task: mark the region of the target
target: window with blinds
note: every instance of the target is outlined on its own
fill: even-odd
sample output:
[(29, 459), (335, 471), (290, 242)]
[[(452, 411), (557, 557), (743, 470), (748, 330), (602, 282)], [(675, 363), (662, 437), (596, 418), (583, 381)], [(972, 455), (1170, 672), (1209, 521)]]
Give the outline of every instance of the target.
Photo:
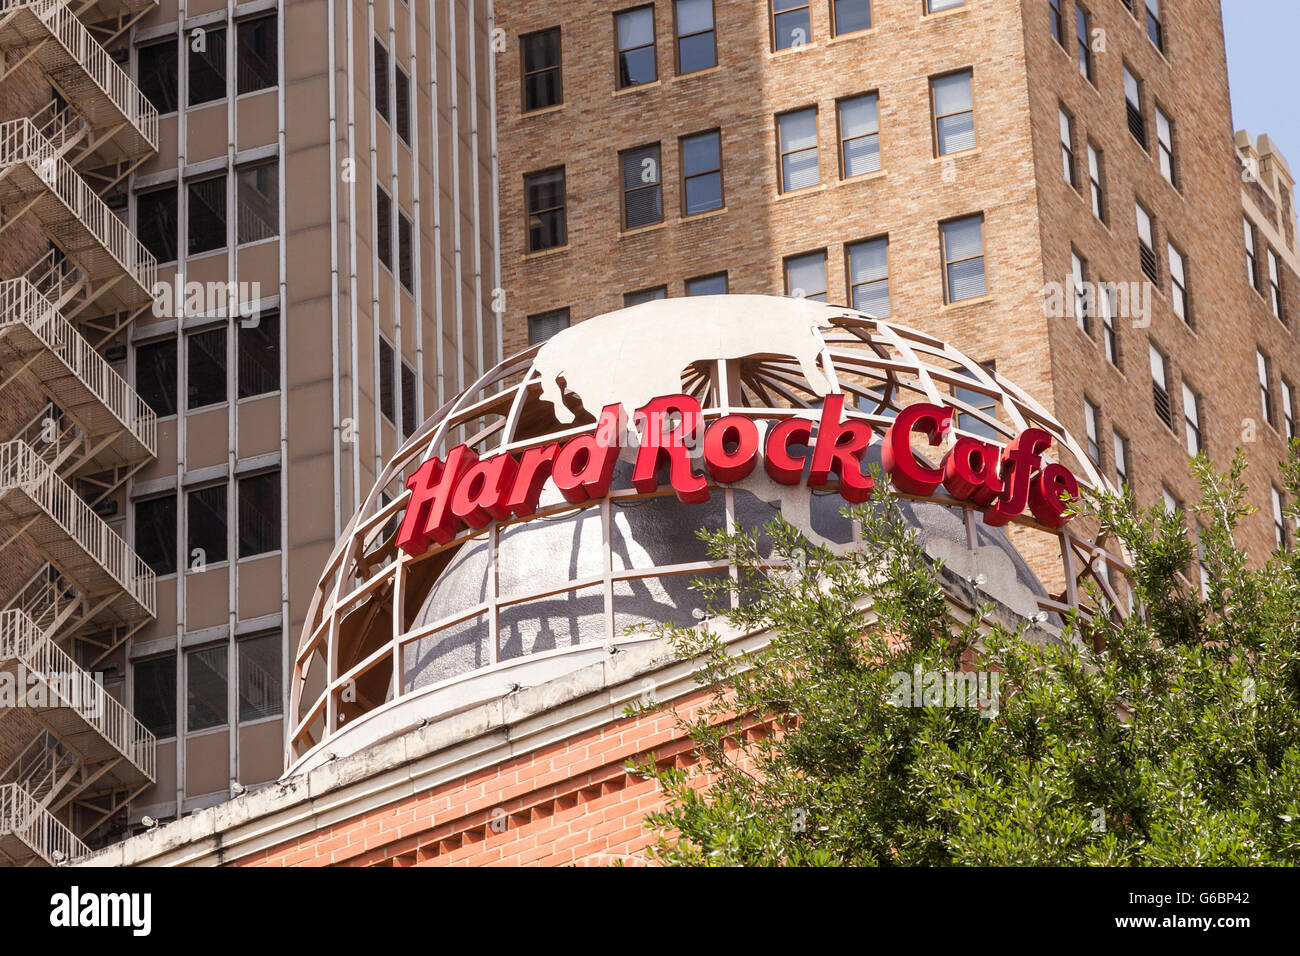
[(950, 303), (981, 296), (987, 294), (983, 241), (983, 214), (946, 222), (941, 225), (941, 242), (942, 246), (946, 301)]
[(933, 78), (931, 82), (931, 96), (934, 142), (937, 155), (941, 156), (972, 149), (976, 144), (972, 91), (972, 74), (969, 69), (959, 72)]
[(781, 192), (790, 192), (820, 184), (818, 156), (817, 108), (811, 107), (779, 115), (777, 119), (781, 175)]
[(849, 300), (853, 308), (877, 318), (888, 318), (890, 314), (890, 296), (888, 270), (888, 237), (881, 237), (851, 244), (847, 248), (847, 269), (850, 292)]
[(622, 152), (620, 156), (623, 188), (623, 229), (633, 229), (661, 222), (663, 218), (661, 178), (660, 148), (657, 143)]

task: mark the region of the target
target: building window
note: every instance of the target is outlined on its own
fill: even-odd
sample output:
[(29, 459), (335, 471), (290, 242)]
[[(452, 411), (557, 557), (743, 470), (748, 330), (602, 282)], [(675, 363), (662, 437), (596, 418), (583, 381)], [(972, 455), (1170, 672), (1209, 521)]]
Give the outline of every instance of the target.
[(401, 397), (402, 431), (404, 439), (410, 437), (416, 430), (420, 423), (418, 416), (418, 386), (417, 377), (414, 369), (403, 361), (401, 365)]
[(1184, 510), (1183, 502), (1171, 491), (1166, 487), (1162, 485), (1161, 492), (1161, 502), (1166, 513), (1173, 515), (1181, 515)]
[(711, 275), (685, 280), (685, 291), (687, 296), (724, 295), (728, 293), (728, 277), (726, 272), (722, 272)]
[(176, 661), (174, 655), (145, 661), (137, 661), (133, 666), (133, 689), (132, 712), (141, 723), (160, 740), (175, 737), (177, 732), (176, 685)]
[(278, 630), (242, 638), (237, 642), (238, 672), (239, 722), (244, 723), (280, 716), (283, 709), (282, 635)]
[(398, 246), (398, 274), (402, 285), (407, 291), (414, 292), (414, 264), (412, 242), (413, 225), (410, 219), (403, 213), (399, 211), (397, 236)]
[(802, 46), (811, 41), (810, 5), (808, 0), (770, 0), (771, 24), (774, 51)]
[(1182, 386), (1183, 412), (1184, 412), (1186, 448), (1189, 455), (1194, 456), (1202, 452), (1204, 447), (1200, 419), (1200, 397), (1183, 381)]
[(227, 331), (225, 325), (204, 331), (191, 333), (186, 336), (187, 352), (187, 409), (192, 410), (216, 404), (224, 403), (227, 399), (227, 364), (226, 355)]
[(926, 0), (926, 13), (935, 13), (960, 7), (964, 5), (965, 0)]
[(617, 42), (617, 87), (622, 89), (653, 82), (657, 79), (655, 29), (653, 4), (615, 14)]
[(624, 307), (630, 307), (653, 301), (667, 299), (667, 289), (666, 284), (654, 287), (624, 294)]
[(1100, 429), (1100, 411), (1094, 403), (1085, 397), (1084, 404), (1086, 443), (1086, 452), (1090, 460), (1096, 465), (1101, 466), (1101, 456), (1099, 439)]
[(1141, 104), (1141, 82), (1129, 68), (1126, 64), (1123, 68), (1123, 79), (1128, 125), (1130, 132), (1143, 148), (1147, 147), (1145, 120)]
[[(957, 410), (954, 420), (954, 426), (958, 431), (996, 441), (1000, 435), (992, 423), (998, 420), (997, 408), (999, 399), (980, 388), (953, 385), (952, 389), (955, 400), (968, 407), (971, 411)], [(963, 366), (952, 370), (966, 378), (975, 379), (975, 374)], [(994, 369), (993, 363), (981, 363), (986, 370), (992, 373)]]
[(1284, 499), (1282, 492), (1275, 486), (1270, 486), (1273, 519), (1274, 523), (1276, 544), (1278, 549), (1284, 548), (1288, 544), (1285, 517)]
[(1164, 51), (1164, 37), (1160, 14), (1159, 0), (1145, 0), (1146, 23), (1147, 33), (1152, 43), (1160, 50)]
[(1175, 314), (1186, 323), (1190, 324), (1190, 305), (1188, 296), (1186, 260), (1182, 253), (1170, 241), (1167, 245), (1171, 283), (1171, 301)]
[(1089, 14), (1082, 5), (1076, 3), (1076, 35), (1079, 72), (1091, 82), (1095, 82), (1093, 68), (1093, 62), (1090, 38), (1091, 34)]
[(158, 341), (136, 346), (135, 388), (138, 394), (160, 418), (177, 414), (177, 395), (178, 391), (177, 344), (173, 337)]
[(178, 191), (174, 183), (162, 189), (136, 194), (136, 233), (139, 240), (160, 264), (177, 261), (178, 207)]
[(686, 74), (713, 67), (717, 65), (713, 0), (676, 0), (674, 8), (677, 43), (677, 74)]
[(1296, 396), (1294, 388), (1284, 377), (1281, 381), (1281, 394), (1284, 423), (1284, 433), (1288, 443), (1298, 437), (1296, 415)]
[(392, 204), (391, 199), (385, 190), (376, 183), (376, 252), (381, 263), (391, 271), (393, 265)]
[(781, 192), (790, 192), (819, 184), (817, 121), (817, 109), (812, 107), (780, 115), (777, 119), (781, 174)]
[(870, 29), (871, 25), (871, 5), (870, 0), (833, 0), (831, 7), (833, 16), (832, 31), (833, 35), (837, 36)]
[(139, 47), (137, 51), (137, 74), (139, 88), (161, 116), (178, 110), (178, 40), (174, 36), (160, 42)]
[(890, 314), (890, 295), (888, 273), (888, 237), (881, 237), (852, 244), (847, 247), (847, 268), (849, 284), (849, 300), (852, 308), (878, 318), (888, 318)]
[(1271, 363), (1269, 359), (1261, 350), (1257, 350), (1257, 369), (1261, 403), (1261, 407), (1265, 420), (1271, 425), (1276, 425), (1273, 397), (1271, 391)]
[(380, 43), (379, 38), (374, 38), (374, 100), (376, 112), (386, 121), (390, 121), (391, 115), (391, 99), (390, 74), (387, 49)]
[(227, 94), (226, 61), (226, 32), (223, 28), (206, 30), (201, 35), (200, 47), (196, 49), (194, 40), (188, 44), (188, 73), (189, 107), (225, 98)]
[(570, 309), (563, 308), (528, 316), (527, 320), (530, 346), (546, 341), (570, 326)]
[(528, 251), (532, 252), (564, 246), (567, 242), (566, 215), (565, 207), (566, 195), (564, 166), (532, 174), (525, 178), (525, 189), (528, 213)]
[(970, 69), (931, 79), (931, 99), (936, 155), (945, 155), (971, 149), (976, 145), (972, 92), (972, 74)]
[(201, 571), (207, 565), (222, 562), (227, 559), (227, 485), (223, 483), (199, 489), (192, 490), (187, 493), (187, 547), (186, 558), (191, 569)]
[(840, 148), (840, 170), (842, 178), (850, 178), (880, 170), (881, 166), (879, 143), (878, 102), (877, 94), (871, 93), (838, 101), (838, 113)]
[(189, 183), (187, 189), (187, 219), (188, 231), (187, 254), (191, 256), (225, 248), (227, 243), (226, 175), (216, 177)]
[(379, 400), (381, 414), (390, 423), (395, 425), (397, 420), (395, 382), (396, 362), (395, 351), (388, 341), (381, 336), (378, 340), (377, 360), (378, 364)]
[(1076, 187), (1076, 168), (1073, 144), (1073, 117), (1061, 106), (1058, 110), (1058, 121), (1063, 173), (1065, 179), (1070, 186)]
[(214, 729), (226, 725), (228, 710), (227, 690), (228, 684), (228, 650), (225, 644), (186, 652), (186, 731), (190, 733)]
[(1071, 270), (1074, 287), (1073, 294), (1075, 316), (1079, 328), (1086, 334), (1090, 334), (1090, 323), (1089, 292), (1086, 284), (1087, 270), (1087, 261), (1075, 252), (1071, 251)]
[(1100, 282), (1095, 294), (1095, 300), (1101, 313), (1103, 342), (1107, 359), (1117, 370), (1120, 366), (1119, 344), (1115, 322), (1115, 318), (1118, 304), (1116, 300), (1118, 289), (1114, 284)]
[(240, 245), (273, 238), (279, 235), (279, 174), (278, 161), (243, 168), (236, 170), (237, 199), (237, 240)]
[(1061, 47), (1064, 48), (1064, 35), (1063, 16), (1061, 6), (1061, 0), (1049, 0), (1049, 12), (1052, 36)]
[(1153, 394), (1154, 406), (1157, 416), (1168, 426), (1172, 427), (1172, 418), (1170, 398), (1168, 391), (1167, 360), (1163, 353), (1152, 342), (1149, 346), (1151, 371), (1153, 384)]
[(524, 97), (523, 112), (529, 112), (544, 109), (561, 104), (563, 100), (562, 71), (562, 35), (559, 26), (526, 35), (521, 38), (521, 59), (523, 74), (522, 84)]
[(688, 216), (720, 208), (724, 206), (723, 193), (722, 166), (719, 130), (704, 133), (682, 138), (680, 142), (683, 183), (683, 197), (684, 215)]
[(1172, 121), (1158, 105), (1155, 109), (1157, 125), (1157, 139), (1160, 171), (1167, 181), (1176, 186), (1178, 184), (1173, 142), (1174, 131)]
[(949, 303), (982, 296), (987, 293), (982, 232), (983, 226), (983, 215), (976, 215), (948, 222), (941, 225), (945, 291), (945, 301)]
[(1244, 218), (1244, 237), (1246, 252), (1247, 275), (1251, 288), (1259, 289), (1259, 273), (1257, 261), (1257, 251), (1254, 226), (1248, 218)]
[(1104, 222), (1105, 217), (1104, 194), (1102, 184), (1102, 151), (1089, 142), (1088, 150), (1090, 193), (1092, 212), (1097, 219)]
[(134, 504), (134, 550), (157, 576), (173, 574), (177, 571), (177, 498), (175, 494), (139, 501)]
[(280, 317), (278, 311), (260, 313), (252, 320), (239, 322), (237, 327), (238, 361), (238, 395), (240, 399), (253, 397), (278, 391), (280, 387)]
[(407, 74), (399, 67), (395, 67), (394, 101), (394, 121), (395, 131), (400, 139), (409, 145), (411, 140), (410, 121), (410, 80)]
[(657, 143), (620, 153), (623, 182), (623, 229), (632, 229), (661, 222), (663, 218), (661, 180), (660, 148)]
[(236, 62), (237, 70), (237, 93), (242, 95), (273, 87), (278, 84), (278, 42), (276, 14), (272, 14), (241, 20), (236, 24), (237, 40)]
[(1129, 444), (1128, 439), (1117, 430), (1113, 430), (1112, 441), (1117, 485), (1122, 489), (1130, 483)]
[(281, 550), (280, 491), (280, 474), (278, 470), (237, 479), (238, 505), (238, 557), (246, 558)]
[(1269, 286), (1269, 299), (1271, 311), (1275, 317), (1284, 320), (1283, 303), (1280, 285), (1280, 270), (1277, 256), (1272, 248), (1266, 247), (1266, 256)]
[(796, 298), (802, 298), (823, 302), (827, 302), (826, 263), (826, 253), (824, 249), (813, 252), (787, 258), (784, 263), (786, 295)]
[(1135, 204), (1136, 218), (1140, 249), (1140, 262), (1143, 271), (1150, 280), (1159, 283), (1159, 265), (1154, 243), (1154, 223), (1151, 215), (1140, 202)]

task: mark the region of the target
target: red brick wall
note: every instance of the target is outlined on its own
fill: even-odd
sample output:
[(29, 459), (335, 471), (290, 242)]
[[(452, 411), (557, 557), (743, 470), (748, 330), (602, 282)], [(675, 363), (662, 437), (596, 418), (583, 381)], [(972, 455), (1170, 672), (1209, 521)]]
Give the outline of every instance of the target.
[[(622, 858), (626, 864), (644, 860), (643, 849), (655, 839), (640, 822), (646, 813), (664, 804), (656, 784), (626, 773), (624, 765), (653, 751), (659, 761), (674, 760), (682, 767), (691, 762), (690, 746), (669, 714), (623, 719), (551, 746), (237, 861), (238, 866), (270, 866), (559, 865), (608, 865)], [(689, 718), (704, 698), (698, 693), (679, 702), (679, 713)]]

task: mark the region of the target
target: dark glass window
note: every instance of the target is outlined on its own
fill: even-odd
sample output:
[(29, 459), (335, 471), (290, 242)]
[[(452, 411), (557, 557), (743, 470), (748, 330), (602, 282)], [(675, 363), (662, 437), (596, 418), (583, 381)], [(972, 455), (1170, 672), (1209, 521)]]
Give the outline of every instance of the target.
[(713, 0), (676, 0), (674, 9), (676, 22), (678, 73), (685, 74), (714, 67), (717, 63), (716, 52)]
[(411, 140), (410, 119), (410, 79), (403, 70), (398, 67), (395, 71), (394, 106), (395, 110), (395, 131), (401, 140), (409, 144)]
[(567, 307), (542, 313), (528, 316), (529, 345), (533, 345), (545, 341), (570, 326), (570, 311)]
[(556, 27), (524, 36), (521, 40), (524, 100), (523, 108), (525, 112), (543, 109), (560, 104), (563, 100), (562, 81), (562, 45), (560, 28)]
[(172, 37), (166, 40), (140, 47), (137, 51), (137, 68), (138, 86), (160, 115), (175, 112), (178, 108), (178, 47), (176, 38)]
[(276, 237), (279, 233), (279, 203), (278, 161), (239, 169), (236, 173), (237, 183), (237, 240), (239, 244), (249, 243)]
[(719, 132), (715, 130), (681, 139), (684, 213), (688, 215), (721, 208), (723, 204), (722, 164)]
[(658, 144), (627, 151), (621, 154), (624, 200), (624, 229), (631, 229), (660, 222), (663, 218), (662, 202), (660, 148)]
[(280, 550), (281, 545), (280, 494), (280, 472), (274, 471), (238, 479), (238, 545), (239, 557), (243, 558)]
[(280, 316), (278, 311), (261, 312), (256, 318), (256, 323), (248, 324), (241, 320), (238, 327), (238, 397), (242, 399), (273, 392), (280, 388), (279, 346), (280, 342)]
[(186, 559), (190, 568), (196, 568), (197, 563), (211, 564), (227, 560), (227, 485), (220, 484), (190, 491), (187, 495), (187, 521), (188, 527)]
[(382, 264), (391, 270), (393, 265), (392, 241), (392, 201), (386, 192), (377, 185), (376, 190), (376, 240), (378, 256)]
[(176, 737), (176, 661), (173, 656), (135, 662), (133, 669), (133, 713), (140, 722), (159, 739)]
[(224, 645), (190, 651), (186, 655), (187, 680), (186, 685), (187, 719), (186, 730), (190, 733), (217, 728), (227, 724), (228, 648)]
[(664, 284), (659, 286), (624, 294), (624, 307), (630, 307), (652, 301), (667, 299), (667, 288)]
[(390, 106), (390, 93), (388, 55), (387, 51), (376, 38), (374, 42), (374, 94), (375, 108), (379, 115), (387, 121), (391, 117)]
[(226, 30), (222, 28), (193, 31), (184, 38), (189, 50), (188, 61), (189, 105), (194, 106), (224, 98), (227, 94), (226, 65)]
[(134, 508), (135, 528), (134, 536), (136, 553), (158, 576), (175, 573), (177, 569), (177, 497), (172, 495), (135, 502)]
[(654, 25), (654, 7), (650, 5), (615, 14), (618, 63), (618, 88), (625, 88), (652, 82), (657, 79), (655, 30)]
[(238, 94), (249, 93), (276, 86), (278, 82), (278, 59), (277, 16), (273, 14), (239, 21), (237, 25), (237, 45), (236, 58)]
[(395, 373), (395, 352), (392, 346), (384, 339), (380, 337), (378, 350), (380, 406), (381, 414), (390, 422), (396, 424)]
[(721, 295), (728, 293), (728, 277), (726, 272), (687, 280), (685, 284), (685, 291), (687, 296)]
[(136, 359), (135, 382), (137, 392), (160, 418), (177, 414), (178, 375), (177, 346), (175, 339), (167, 339), (136, 346)]
[(221, 327), (189, 334), (187, 338), (187, 374), (188, 396), (187, 409), (192, 410), (227, 401), (226, 377), (226, 328)]
[(871, 28), (871, 9), (870, 0), (834, 0), (832, 7), (834, 16), (834, 35), (841, 35)]
[(778, 50), (805, 45), (811, 41), (810, 7), (808, 0), (771, 0), (773, 47)]
[(242, 638), (237, 644), (239, 674), (238, 678), (239, 718), (241, 723), (277, 716), (282, 713), (282, 638), (279, 630)]
[(188, 256), (224, 248), (227, 242), (226, 177), (224, 175), (188, 184), (188, 241), (187, 246)]
[(401, 368), (401, 394), (402, 428), (403, 437), (408, 438), (414, 433), (419, 424), (417, 406), (417, 378), (414, 370), (403, 361)]
[(566, 212), (565, 208), (566, 196), (565, 171), (562, 166), (526, 176), (525, 186), (528, 214), (528, 251), (533, 252), (561, 246), (567, 244)]
[(414, 267), (412, 241), (412, 221), (399, 211), (398, 220), (398, 272), (401, 283), (409, 291), (414, 291)]
[(174, 184), (161, 189), (138, 194), (136, 198), (136, 234), (140, 241), (159, 263), (175, 262), (177, 258), (178, 212), (178, 191)]

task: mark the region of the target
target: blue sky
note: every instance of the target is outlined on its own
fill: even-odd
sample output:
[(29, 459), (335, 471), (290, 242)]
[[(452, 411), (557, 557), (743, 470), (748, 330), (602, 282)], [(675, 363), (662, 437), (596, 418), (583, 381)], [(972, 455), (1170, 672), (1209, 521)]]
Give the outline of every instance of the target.
[(1222, 0), (1234, 129), (1247, 129), (1254, 137), (1265, 131), (1283, 152), (1294, 175), (1300, 175), (1300, 65), (1297, 41), (1300, 37), (1300, 0)]

